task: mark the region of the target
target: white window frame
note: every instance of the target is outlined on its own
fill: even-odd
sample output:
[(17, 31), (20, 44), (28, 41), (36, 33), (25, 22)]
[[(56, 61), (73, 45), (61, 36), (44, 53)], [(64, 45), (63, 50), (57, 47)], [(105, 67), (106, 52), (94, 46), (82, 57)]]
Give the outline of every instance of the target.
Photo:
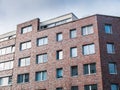
[(107, 53), (110, 54), (114, 54), (115, 52), (115, 48), (114, 43), (107, 43)]
[(83, 45), (83, 55), (86, 55), (95, 54), (95, 44), (94, 43), (92, 44)]

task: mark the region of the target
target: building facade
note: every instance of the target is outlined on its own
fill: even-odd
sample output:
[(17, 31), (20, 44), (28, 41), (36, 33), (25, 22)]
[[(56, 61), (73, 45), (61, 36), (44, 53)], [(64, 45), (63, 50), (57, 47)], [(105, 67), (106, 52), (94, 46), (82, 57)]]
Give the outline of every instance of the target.
[(102, 15), (94, 15), (79, 19), (75, 15), (71, 13), (46, 21), (42, 22), (37, 18), (33, 20), (17, 25), (17, 30), (1, 35), (0, 36), (0, 90), (119, 90), (120, 82), (120, 39), (119, 41), (120, 35), (120, 18), (118, 17)]

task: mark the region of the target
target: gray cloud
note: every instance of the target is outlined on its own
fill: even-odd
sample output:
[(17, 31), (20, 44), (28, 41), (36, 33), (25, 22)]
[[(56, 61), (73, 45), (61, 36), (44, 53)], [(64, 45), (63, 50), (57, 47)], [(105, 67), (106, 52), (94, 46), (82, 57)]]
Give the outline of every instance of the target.
[(16, 25), (23, 22), (34, 18), (39, 17), (42, 21), (45, 20), (56, 17), (60, 15), (62, 15), (71, 12), (75, 13), (79, 18), (85, 16), (94, 14), (98, 13), (101, 14), (105, 14), (119, 16), (120, 14), (120, 12), (118, 10), (120, 7), (120, 0), (0, 0), (0, 34), (3, 33), (14, 30), (16, 29)]

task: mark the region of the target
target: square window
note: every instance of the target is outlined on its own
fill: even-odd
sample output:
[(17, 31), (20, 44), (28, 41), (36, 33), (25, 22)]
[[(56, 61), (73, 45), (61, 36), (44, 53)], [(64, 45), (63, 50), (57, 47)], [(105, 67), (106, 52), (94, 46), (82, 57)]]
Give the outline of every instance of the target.
[(47, 71), (38, 71), (40, 72), (36, 72), (36, 81), (42, 81), (47, 80)]
[(112, 54), (115, 53), (114, 43), (107, 43), (107, 52), (108, 54)]
[(111, 90), (119, 90), (119, 88), (118, 84), (111, 84)]
[(96, 72), (96, 64), (94, 63), (90, 64), (84, 64), (84, 74), (95, 74)]
[(95, 45), (93, 44), (89, 44), (87, 45), (83, 45), (83, 54), (85, 55), (94, 54), (95, 52)]

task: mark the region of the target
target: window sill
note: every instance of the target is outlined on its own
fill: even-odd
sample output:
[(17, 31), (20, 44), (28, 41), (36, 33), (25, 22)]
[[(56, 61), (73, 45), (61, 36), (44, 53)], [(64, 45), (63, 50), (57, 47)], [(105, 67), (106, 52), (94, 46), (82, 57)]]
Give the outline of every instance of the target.
[(84, 74), (85, 76), (96, 75), (96, 73), (92, 73), (94, 74)]
[(20, 83), (16, 83), (20, 85), (24, 84), (28, 84), (30, 82), (22, 82)]

